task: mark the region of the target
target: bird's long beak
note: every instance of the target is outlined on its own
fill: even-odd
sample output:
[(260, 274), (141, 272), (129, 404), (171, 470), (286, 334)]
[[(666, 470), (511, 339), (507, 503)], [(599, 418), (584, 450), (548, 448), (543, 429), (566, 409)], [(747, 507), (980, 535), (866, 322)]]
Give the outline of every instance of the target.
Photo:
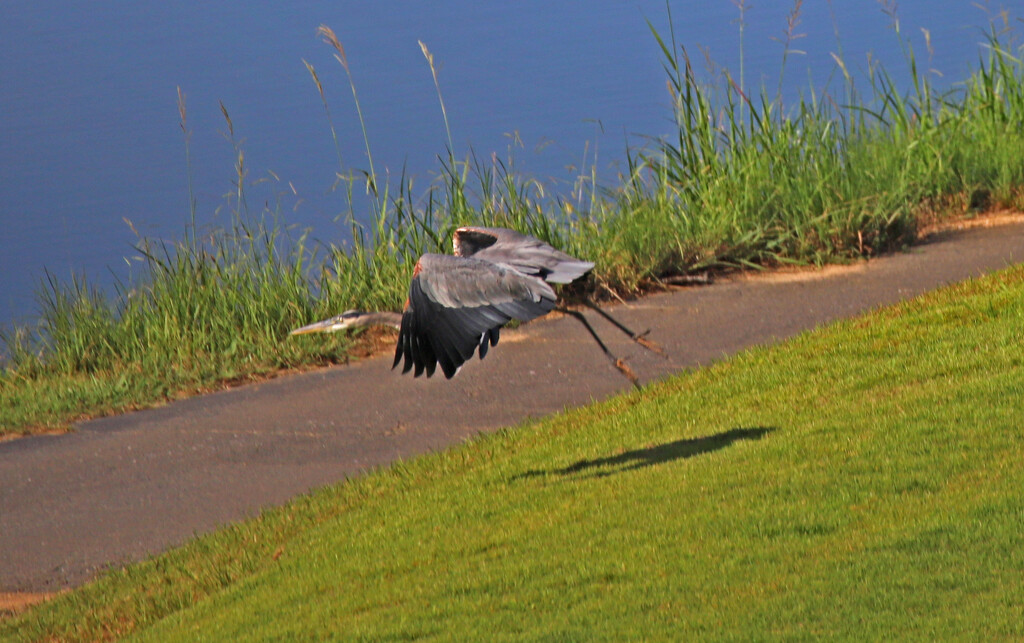
[(335, 332), (345, 327), (340, 316), (336, 316), (329, 319), (320, 321), (292, 330), (289, 334), (289, 336), (322, 332), (323, 333)]

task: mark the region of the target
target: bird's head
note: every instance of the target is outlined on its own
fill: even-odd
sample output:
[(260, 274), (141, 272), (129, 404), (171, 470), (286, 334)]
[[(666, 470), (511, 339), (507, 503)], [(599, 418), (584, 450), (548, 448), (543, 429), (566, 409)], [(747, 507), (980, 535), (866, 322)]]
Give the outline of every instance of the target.
[(339, 315), (326, 320), (317, 322), (292, 330), (288, 335), (296, 335), (314, 333), (328, 333), (335, 332), (359, 326), (361, 321), (366, 317), (367, 313), (356, 310), (348, 310)]

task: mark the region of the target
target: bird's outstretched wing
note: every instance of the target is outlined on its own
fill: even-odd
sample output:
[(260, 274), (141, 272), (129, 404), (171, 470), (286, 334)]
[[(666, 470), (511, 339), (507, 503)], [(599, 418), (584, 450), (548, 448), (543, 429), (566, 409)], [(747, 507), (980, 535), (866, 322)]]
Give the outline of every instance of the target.
[(556, 305), (556, 295), (549, 285), (542, 280), (481, 259), (425, 254), (418, 260), (410, 285), (409, 295), (403, 314), (393, 368), (403, 361), (403, 374), (414, 368), (416, 377), (425, 372), (429, 378), (439, 363), (446, 378), (451, 378), (477, 349), (482, 359), (489, 347), (497, 344), (500, 327), (512, 319), (527, 321), (551, 311)]
[(536, 276), (550, 283), (569, 283), (594, 268), (594, 263), (577, 259), (533, 237), (510, 229), (467, 226), (456, 230), (453, 239), (453, 248), (456, 256), (476, 258), (510, 267), (524, 274)]

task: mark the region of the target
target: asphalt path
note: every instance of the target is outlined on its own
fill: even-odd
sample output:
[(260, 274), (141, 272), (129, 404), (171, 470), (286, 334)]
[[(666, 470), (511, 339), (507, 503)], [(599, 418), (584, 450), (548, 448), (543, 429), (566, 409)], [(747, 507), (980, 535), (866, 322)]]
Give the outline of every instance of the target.
[[(454, 380), (414, 378), (390, 371), (390, 356), (277, 379), (173, 403), (165, 407), (81, 423), (72, 434), (31, 437), (0, 443), (0, 592), (50, 592), (83, 583), (107, 567), (141, 559), (304, 492), (387, 463), (451, 445), (470, 436), (607, 397), (631, 387), (573, 318), (552, 316), (502, 334), (502, 342), (482, 361), (469, 362)], [(711, 285), (658, 294), (611, 308), (618, 317), (663, 346), (667, 358), (644, 350), (588, 310), (587, 316), (609, 345), (645, 382), (726, 357), (750, 346), (778, 341), (808, 329), (1024, 260), (1024, 222), (1019, 218), (996, 225), (935, 234), (911, 250), (845, 267), (730, 278)]]

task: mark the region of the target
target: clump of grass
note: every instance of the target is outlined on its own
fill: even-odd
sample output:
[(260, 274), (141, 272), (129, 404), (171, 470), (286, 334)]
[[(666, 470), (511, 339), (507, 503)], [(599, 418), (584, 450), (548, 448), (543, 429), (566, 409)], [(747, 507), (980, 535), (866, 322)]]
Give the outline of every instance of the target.
[[(953, 214), (963, 211), (972, 194), (992, 194), (989, 205), (1020, 206), (1024, 164), (1018, 151), (1022, 142), (1020, 89), (1024, 86), (1021, 63), (994, 27), (988, 36), (989, 53), (966, 84), (941, 93), (918, 68), (912, 47), (904, 45), (912, 83), (908, 92), (897, 86), (883, 66), (870, 68), (868, 97), (862, 99), (841, 58), (835, 57), (844, 73), (843, 95), (851, 102), (840, 107), (828, 94), (809, 96), (790, 106), (783, 106), (780, 89), (772, 99), (766, 90), (749, 97), (726, 71), (712, 84), (697, 76), (685, 48), (676, 46), (673, 33), (667, 41), (651, 27), (663, 54), (678, 126), (676, 135), (653, 152), (634, 158), (616, 205), (628, 217), (610, 215), (601, 224), (615, 230), (600, 237), (616, 254), (615, 263), (623, 276), (614, 286), (624, 288), (664, 272), (692, 270), (707, 266), (762, 266), (793, 261), (828, 262), (876, 253), (912, 242), (922, 215), (940, 207)], [(799, 1), (788, 19), (785, 41), (788, 52), (799, 16)], [(893, 15), (893, 28), (903, 43), (898, 21)]]
[[(32, 427), (59, 428), (80, 415), (101, 414), (146, 406), (184, 394), (311, 363), (343, 358), (348, 345), (344, 336), (314, 345), (280, 341), (290, 328), (310, 314), (309, 263), (316, 258), (303, 237), (293, 238), (277, 225), (277, 212), (249, 213), (246, 201), (247, 175), (244, 152), (235, 139), (229, 112), (221, 105), (236, 154), (236, 182), (226, 204), (231, 216), (227, 226), (202, 233), (195, 223), (194, 213), (184, 239), (175, 243), (142, 238), (137, 247), (143, 272), (131, 283), (117, 282), (113, 300), (78, 277), (65, 284), (48, 273), (38, 292), (41, 316), (34, 334), (22, 328), (3, 337), (11, 362), (0, 378), (0, 434)], [(187, 141), (184, 95), (180, 95), (179, 106)]]
[[(987, 52), (967, 82), (941, 92), (919, 71), (913, 48), (903, 39), (894, 8), (888, 7), (911, 74), (911, 87), (901, 89), (881, 65), (871, 66), (866, 91), (861, 93), (840, 54), (834, 57), (843, 79), (841, 105), (830, 94), (810, 88), (797, 103), (784, 106), (781, 91), (751, 94), (726, 71), (712, 78), (700, 78), (671, 30), (666, 39), (652, 27), (652, 34), (662, 53), (678, 131), (649, 150), (627, 152), (628, 169), (612, 187), (574, 186), (573, 196), (547, 191), (542, 183), (516, 173), (514, 159), (456, 157), (437, 66), (427, 45), (420, 44), (436, 87), (448, 143), (437, 180), (418, 194), (403, 172), (395, 184), (376, 173), (353, 73), (341, 42), (327, 26), (319, 30), (345, 72), (360, 119), (368, 171), (346, 169), (318, 70), (305, 63), (323, 103), (338, 155), (337, 183), (348, 203), (349, 244), (316, 246), (282, 228), (279, 209), (250, 213), (245, 195), (252, 182), (227, 109), (222, 107), (237, 160), (226, 228), (203, 235), (196, 225), (195, 199), (190, 190), (190, 224), (181, 242), (141, 241), (144, 275), (135, 283), (119, 286), (112, 300), (77, 278), (66, 284), (48, 275), (39, 295), (41, 318), (37, 328), (11, 330), (0, 337), (9, 359), (0, 379), (0, 433), (66, 425), (73, 418), (152, 404), (189, 392), (288, 368), (346, 359), (346, 337), (284, 339), (291, 327), (350, 308), (399, 310), (415, 260), (424, 252), (447, 252), (453, 228), (466, 223), (514, 227), (597, 264), (591, 277), (572, 288), (588, 294), (629, 296), (658, 285), (661, 277), (700, 270), (849, 260), (911, 243), (922, 217), (959, 215), (969, 208), (1018, 207), (1024, 202), (1024, 68), (1005, 14), (989, 27)], [(780, 86), (799, 22), (801, 5), (798, 1), (787, 19)], [(370, 219), (357, 216), (357, 186), (369, 197)], [(188, 154), (187, 111), (181, 94), (178, 106)], [(748, 5), (740, 2), (741, 30)]]

